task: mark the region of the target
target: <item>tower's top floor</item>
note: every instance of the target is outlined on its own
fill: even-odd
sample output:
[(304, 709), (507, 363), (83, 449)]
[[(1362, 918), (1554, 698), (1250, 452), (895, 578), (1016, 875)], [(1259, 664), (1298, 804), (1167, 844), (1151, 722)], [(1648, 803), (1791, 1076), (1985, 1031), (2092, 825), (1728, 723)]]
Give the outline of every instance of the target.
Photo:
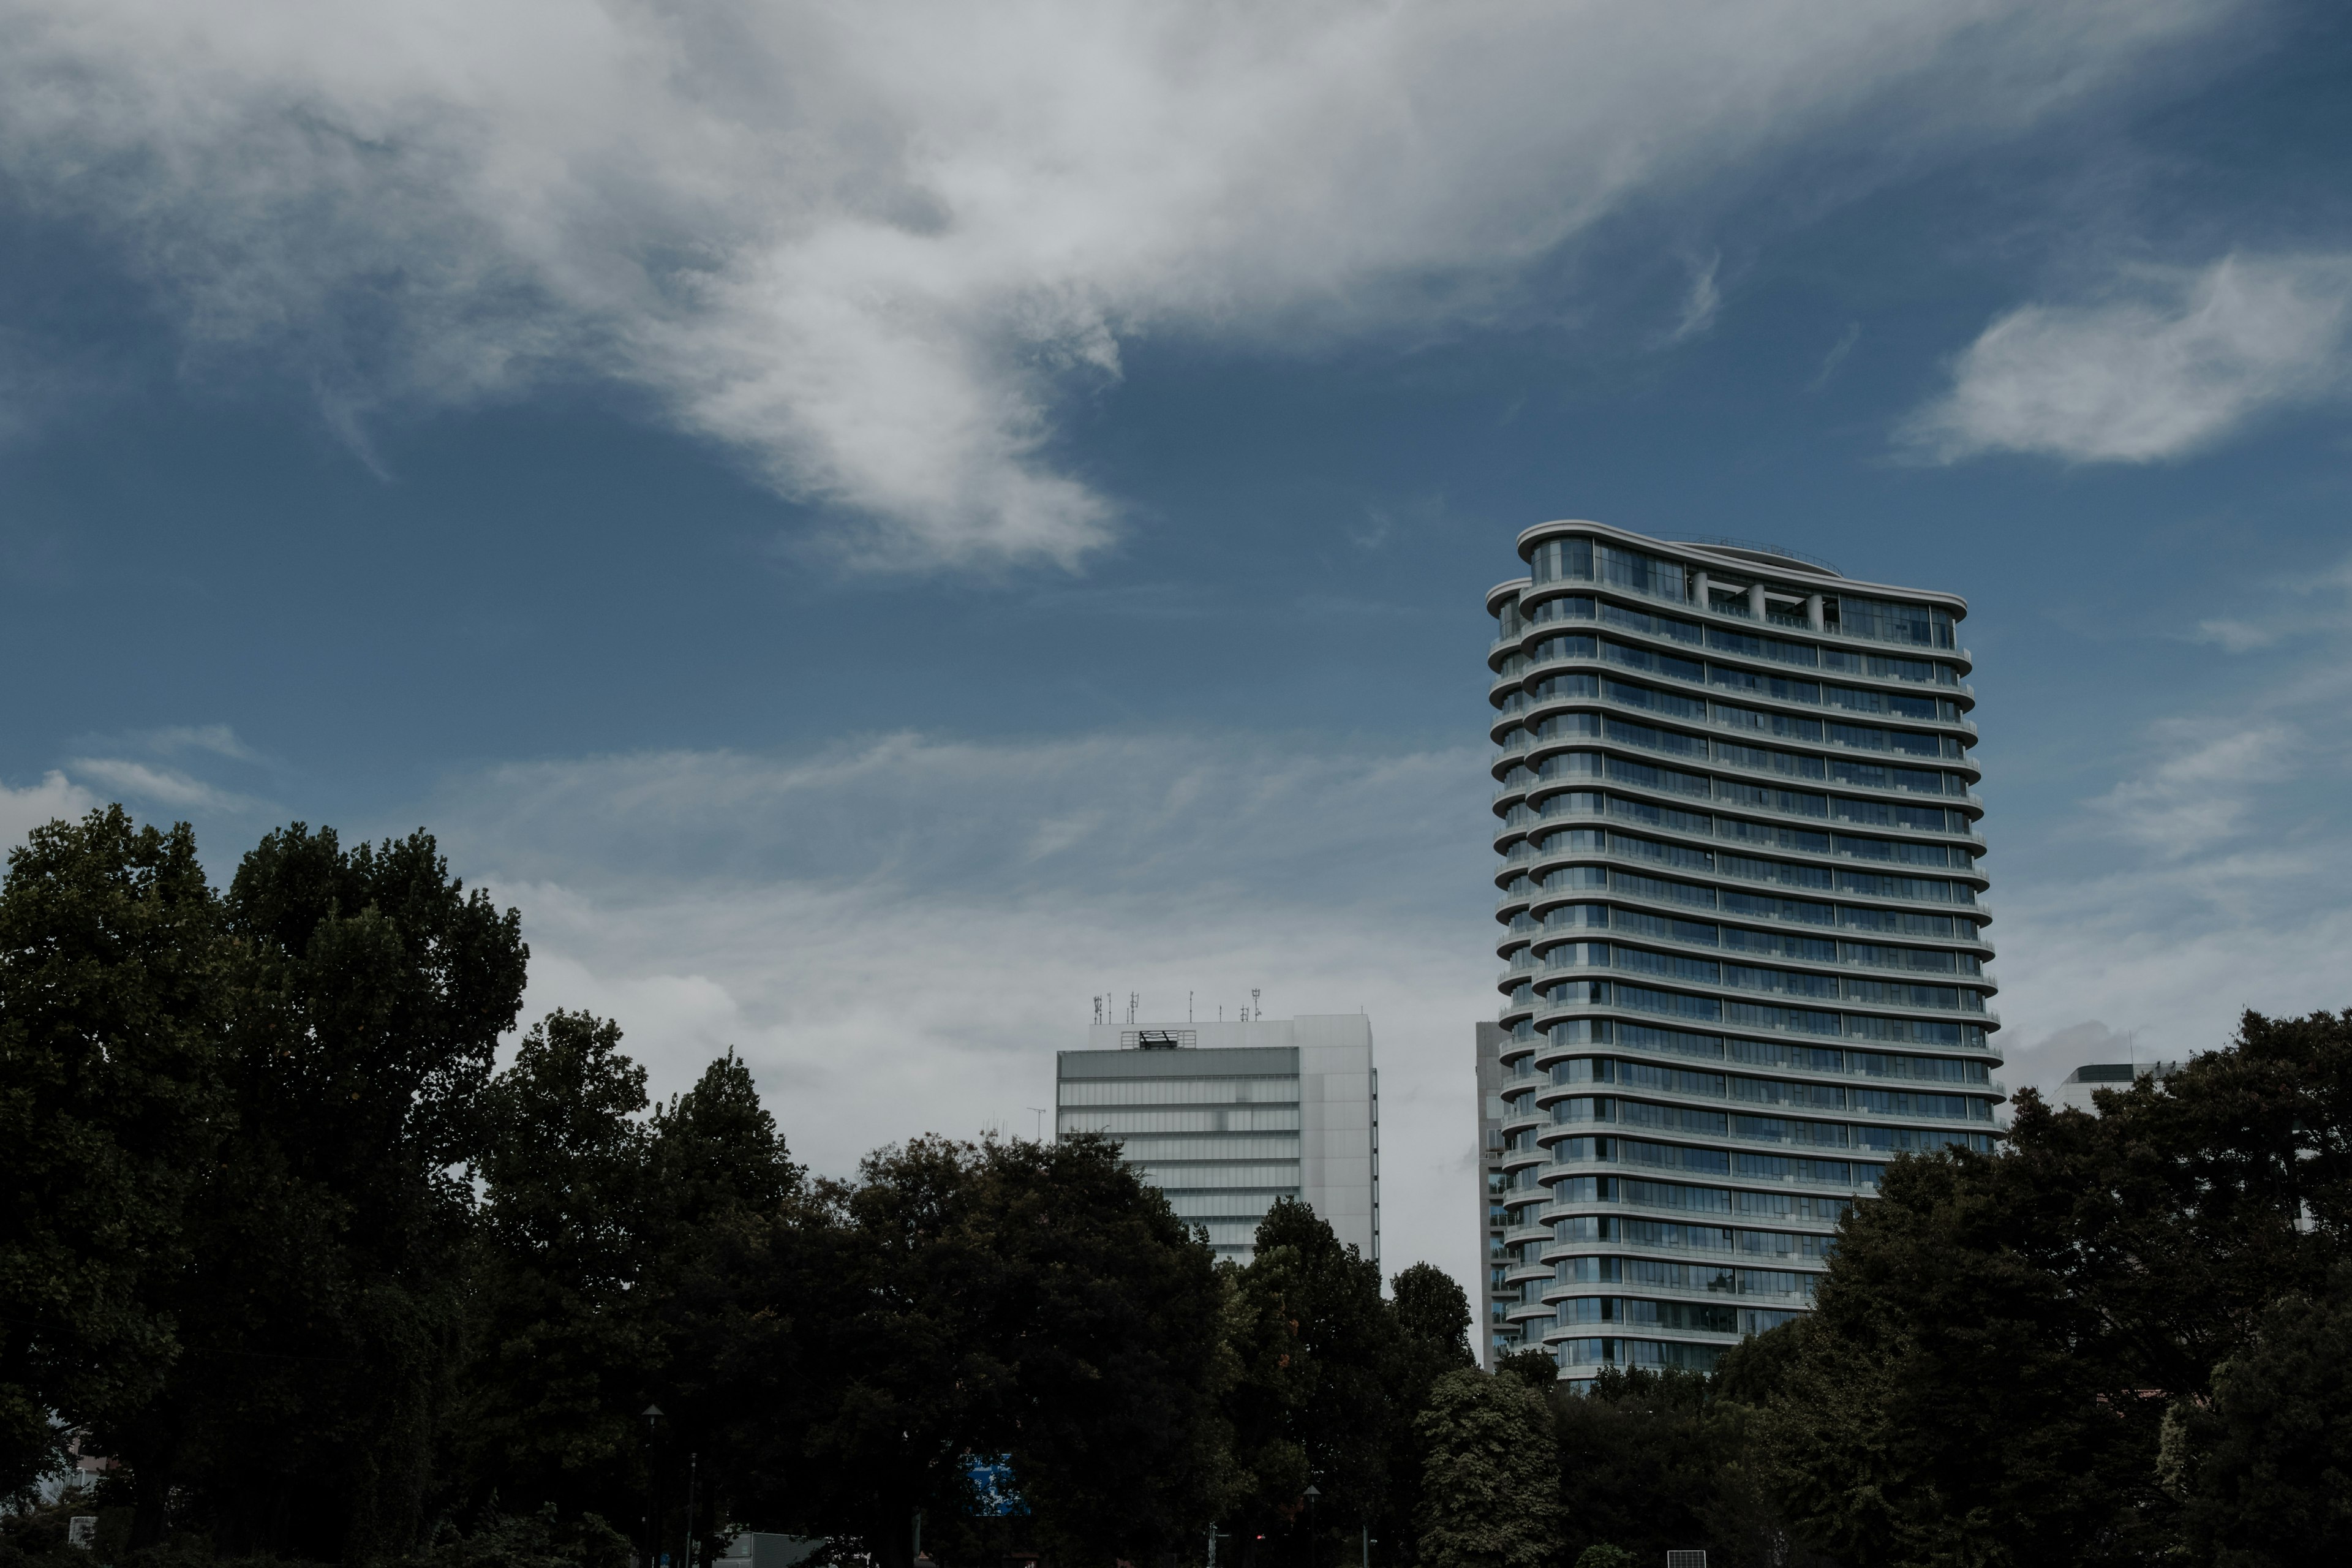
[(1300, 1016), (1295, 1018), (1165, 1022), (1149, 1021), (1090, 1025), (1086, 1049), (1091, 1051), (1127, 1050), (1329, 1047), (1356, 1047), (1369, 1053), (1372, 1040), (1369, 1016), (1360, 1014)]
[(1967, 600), (1950, 593), (1850, 580), (1827, 564), (1776, 547), (1753, 543), (1664, 541), (1589, 520), (1560, 520), (1531, 527), (1518, 535), (1517, 552), (1530, 567), (1529, 575), (1498, 584), (1486, 595), (1487, 607), (1510, 634), (1538, 616), (1542, 604), (1578, 586), (1604, 585), (1682, 607), (1797, 629), (1817, 636), (1957, 651), (1957, 623), (1968, 614)]

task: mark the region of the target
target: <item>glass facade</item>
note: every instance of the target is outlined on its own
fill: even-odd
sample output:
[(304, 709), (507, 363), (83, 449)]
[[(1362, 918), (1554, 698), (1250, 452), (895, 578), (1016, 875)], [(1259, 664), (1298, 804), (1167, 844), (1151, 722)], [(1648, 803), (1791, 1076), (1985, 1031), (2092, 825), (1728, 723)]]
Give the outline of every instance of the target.
[[(1260, 1220), (1277, 1197), (1313, 1199), (1305, 1168), (1303, 1084), (1297, 1047), (1202, 1048), (1188, 1045), (1181, 1048), (1062, 1051), (1057, 1058), (1055, 1132), (1059, 1136), (1095, 1131), (1119, 1141), (1123, 1159), (1167, 1194), (1175, 1215), (1203, 1228), (1219, 1255), (1247, 1261)], [(1181, 1029), (1185, 1040), (1217, 1032), (1214, 1026)]]
[(1498, 635), (1489, 652), (1501, 1029), (1499, 1154), (1489, 1153), (1492, 1330), (1499, 1347), (1543, 1343), (1577, 1382), (1611, 1364), (1710, 1367), (1725, 1347), (1802, 1310), (1833, 1247), (1835, 1225), (1895, 1153), (1958, 1145), (1988, 1151), (2000, 1135), (1986, 896), (1968, 657), (1956, 633), (1966, 608), (1950, 595), (1855, 585), (1821, 567), (1646, 540), (1588, 523), (1558, 523), (1521, 537), (1528, 574), (1489, 595)]

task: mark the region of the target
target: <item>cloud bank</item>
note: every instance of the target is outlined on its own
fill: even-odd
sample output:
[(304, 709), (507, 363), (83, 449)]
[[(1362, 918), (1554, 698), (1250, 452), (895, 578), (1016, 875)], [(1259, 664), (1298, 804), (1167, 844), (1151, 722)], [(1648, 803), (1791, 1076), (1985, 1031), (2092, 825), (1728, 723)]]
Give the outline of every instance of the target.
[(2346, 337), (2352, 330), (2352, 255), (2230, 257), (2204, 269), (2140, 271), (2118, 280), (2108, 298), (2083, 304), (2026, 306), (2000, 317), (1956, 359), (1951, 389), (1909, 421), (1904, 438), (1921, 453), (1944, 463), (2000, 450), (2030, 453), (2082, 462), (2150, 462), (2182, 457), (2208, 447), (2266, 413), (2342, 395), (2352, 380)]
[(1139, 994), (1146, 1018), (1234, 1017), (1258, 987), (1270, 1016), (1366, 1010), (1372, 1020), (1382, 1078), (1385, 1251), (1391, 1269), (1426, 1257), (1467, 1279), (1476, 1265), (1470, 1063), (1475, 1023), (1495, 1010), (1483, 748), (1432, 752), (1360, 751), (1307, 737), (1156, 735), (982, 745), (908, 735), (871, 738), (795, 759), (681, 752), (519, 766), (454, 779), (425, 813), (457, 868), (520, 910), (532, 950), (530, 1010), (586, 1006), (619, 1019), (658, 1091), (675, 1091), (730, 1044), (742, 1050), (797, 1152), (821, 1170), (845, 1174), (866, 1149), (918, 1132), (1032, 1134), (1053, 1092), (1055, 1050), (1083, 1047), (1094, 995)]
[(360, 452), (374, 409), (509, 395), (544, 376), (588, 372), (636, 390), (677, 426), (739, 454), (780, 490), (849, 521), (852, 552), (902, 568), (1022, 558), (1073, 563), (1109, 536), (1118, 510), (1055, 447), (1063, 405), (1120, 374), (1122, 342), (1158, 330), (1265, 337), (1492, 319), (1524, 266), (1628, 205), (1759, 165), (1844, 128), (1888, 163), (2020, 130), (2125, 79), (2156, 50), (2200, 36), (2242, 8), (2231, 0), (1701, 0), (1564, 6), (1526, 1), (1163, 6), (1101, 0), (714, 7), (670, 0), (422, 0), (396, 6), (246, 0), (0, 0), (0, 170), (34, 211), (92, 226), (178, 316), (199, 363), (257, 358), (306, 383)]

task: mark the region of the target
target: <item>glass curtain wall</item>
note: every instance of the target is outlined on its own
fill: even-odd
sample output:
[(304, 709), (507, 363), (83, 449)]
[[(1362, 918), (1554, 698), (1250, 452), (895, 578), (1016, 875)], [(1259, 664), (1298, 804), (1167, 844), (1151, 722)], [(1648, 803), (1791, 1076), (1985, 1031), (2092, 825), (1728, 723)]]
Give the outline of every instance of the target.
[(1502, 1051), (1501, 1258), (1495, 1260), (1497, 1342), (1546, 1345), (1575, 1384), (1612, 1364), (1711, 1368), (1724, 1348), (1806, 1310), (1842, 1215), (1873, 1193), (1887, 1158), (1907, 1150), (1990, 1147), (2000, 1135), (1986, 889), (1969, 658), (1956, 634), (1966, 606), (1952, 595), (1851, 583), (1822, 566), (1765, 552), (1678, 546), (1589, 524), (1562, 522), (1521, 536), (1528, 574), (1489, 595), (1498, 634), (1489, 654)]
[[(1176, 1215), (1189, 1224), (1204, 1226), (1218, 1255), (1245, 1262), (1252, 1252), (1257, 1226), (1276, 1197), (1300, 1197), (1302, 1191), (1300, 1079), (1293, 1075), (1090, 1079), (1065, 1076), (1057, 1084), (1056, 1133), (1099, 1131), (1120, 1140), (1125, 1160), (1139, 1167), (1143, 1179), (1164, 1190)], [(1168, 1053), (1136, 1058), (1139, 1062), (1163, 1058), (1171, 1068), (1195, 1065), (1201, 1052)]]

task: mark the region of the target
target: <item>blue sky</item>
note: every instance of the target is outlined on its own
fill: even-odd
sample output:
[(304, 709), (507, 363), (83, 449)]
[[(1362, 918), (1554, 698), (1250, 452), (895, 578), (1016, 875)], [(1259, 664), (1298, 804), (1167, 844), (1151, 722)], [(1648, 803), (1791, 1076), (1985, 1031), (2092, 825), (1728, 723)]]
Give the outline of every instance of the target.
[(378, 8), (5, 0), (0, 90), (0, 628), (8, 664), (0, 833), (107, 798), (195, 825), (218, 868), (277, 822), (439, 833), (460, 873), (521, 906), (535, 955), (532, 1004), (612, 1013), (668, 1089), (730, 1042), (750, 1055), (794, 1145), (825, 1170), (913, 1131), (1025, 1130), (1100, 991), (1147, 1010), (1370, 1011), (1383, 1062), (1389, 1258), (1470, 1267), (1468, 1028), (1492, 1007), (1480, 594), (1516, 569), (1513, 535), (1550, 517), (1785, 542), (1863, 576), (1969, 596), (2010, 1080), (2047, 1082), (2084, 1058), (2217, 1045), (2236, 1008), (2345, 1005), (2352, 461), (2352, 29), (2330, 8), (2233, 1), (1492, 5), (705, 7), (557, 0)]

